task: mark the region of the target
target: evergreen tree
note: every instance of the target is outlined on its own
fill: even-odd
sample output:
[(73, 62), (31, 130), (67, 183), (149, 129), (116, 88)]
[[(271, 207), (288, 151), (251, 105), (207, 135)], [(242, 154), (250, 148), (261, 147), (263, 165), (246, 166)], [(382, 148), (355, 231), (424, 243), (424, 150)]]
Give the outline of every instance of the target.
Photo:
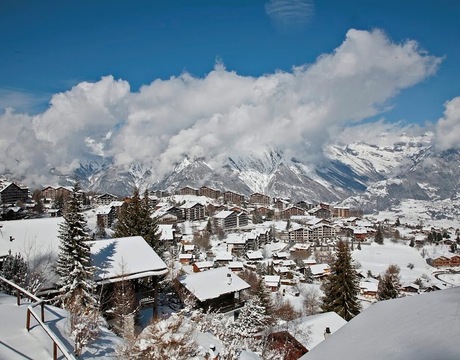
[(397, 227), (401, 225), (399, 218), (397, 218), (395, 224), (396, 228)]
[(310, 266), (307, 266), (305, 269), (305, 279), (306, 283), (311, 284), (313, 283), (314, 279), (314, 277), (311, 269)]
[(264, 308), (265, 314), (271, 316), (273, 311), (273, 303), (271, 297), (271, 295), (269, 291), (265, 285), (264, 281), (262, 278), (258, 281), (256, 295), (259, 301), (261, 306)]
[(260, 214), (256, 206), (255, 208), (252, 215), (252, 220), (253, 224), (258, 224), (263, 222), (262, 216)]
[(347, 242), (340, 240), (337, 245), (335, 260), (331, 267), (331, 274), (325, 281), (324, 286), (323, 311), (334, 311), (348, 321), (358, 314), (361, 308), (357, 297), (359, 290), (359, 280)]
[(398, 287), (399, 289), (399, 276), (400, 268), (396, 265), (390, 265), (383, 276), (381, 278), (379, 282), (377, 294), (377, 300), (381, 301), (396, 298), (399, 296)]
[[(6, 256), (3, 262), (3, 267), (0, 273), (1, 276), (24, 288), (26, 285), (26, 279), (28, 271), (28, 267), (26, 262), (19, 253), (14, 255), (14, 256), (10, 254)], [(12, 286), (2, 282), (0, 284), (0, 290), (1, 290), (8, 294), (13, 295), (17, 292)]]
[(156, 218), (152, 218), (152, 212), (149, 205), (148, 191), (146, 190), (142, 199), (139, 194), (139, 189), (135, 188), (133, 192), (133, 196), (122, 207), (115, 229), (114, 237), (119, 237), (142, 236), (149, 245), (161, 256), (163, 252), (163, 247), (160, 240), (160, 235)]
[(66, 209), (63, 216), (64, 220), (60, 226), (59, 233), (60, 243), (56, 271), (59, 276), (60, 294), (58, 300), (66, 307), (78, 297), (81, 306), (85, 308), (95, 306), (96, 300), (94, 295), (95, 285), (93, 278), (94, 269), (90, 265), (90, 249), (86, 241), (91, 240), (90, 233), (87, 227), (87, 222), (82, 211), (81, 195), (79, 183), (77, 182), (74, 187), (66, 206)]
[(383, 231), (381, 225), (379, 225), (377, 229), (377, 231), (375, 235), (374, 241), (379, 244), (383, 244), (384, 240), (383, 237)]

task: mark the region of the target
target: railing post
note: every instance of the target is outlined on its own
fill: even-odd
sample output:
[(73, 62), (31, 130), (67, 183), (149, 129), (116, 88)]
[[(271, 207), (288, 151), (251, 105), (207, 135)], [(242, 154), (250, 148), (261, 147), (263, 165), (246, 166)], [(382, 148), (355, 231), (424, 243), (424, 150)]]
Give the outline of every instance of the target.
[(21, 303), (20, 302), (20, 290), (18, 289), (16, 289), (17, 303), (17, 304), (19, 307)]
[(41, 321), (43, 322), (45, 321), (44, 310), (44, 305), (45, 305), (43, 301), (40, 305), (41, 307)]
[(58, 348), (56, 342), (53, 342), (53, 360), (57, 360), (57, 352)]
[(28, 307), (27, 311), (26, 322), (26, 328), (28, 332), (30, 329), (30, 311), (31, 311)]

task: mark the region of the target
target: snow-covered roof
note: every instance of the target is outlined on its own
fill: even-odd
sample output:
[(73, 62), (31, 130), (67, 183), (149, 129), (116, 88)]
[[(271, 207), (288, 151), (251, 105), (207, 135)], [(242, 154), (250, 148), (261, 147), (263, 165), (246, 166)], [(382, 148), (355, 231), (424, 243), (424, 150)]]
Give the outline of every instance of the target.
[[(219, 297), (224, 294), (231, 293), (249, 288), (249, 284), (226, 268), (222, 266), (222, 268), (211, 269), (207, 271), (190, 274), (186, 275), (180, 279), (180, 283), (184, 285), (198, 300), (203, 301)], [(229, 276), (232, 281), (227, 281)]]
[(369, 281), (361, 281), (359, 287), (365, 291), (373, 292), (377, 292), (378, 288), (378, 281), (374, 282), (376, 281), (371, 282)]
[(309, 266), (311, 270), (313, 275), (320, 275), (330, 270), (330, 266), (327, 264), (315, 264)]
[(215, 256), (214, 260), (217, 261), (232, 261), (233, 259), (233, 257), (231, 253), (227, 252), (218, 252)]
[(118, 280), (122, 275), (124, 279), (131, 279), (164, 274), (167, 272), (167, 266), (163, 261), (141, 236), (97, 240), (88, 242), (91, 247), (91, 259), (92, 263), (96, 268), (95, 279), (101, 283), (114, 282)]
[(299, 341), (306, 349), (311, 350), (325, 339), (324, 332), (327, 326), (333, 334), (348, 322), (334, 312), (327, 312), (319, 314), (301, 317), (297, 319), (287, 322), (276, 330), (283, 331), (287, 331)]
[(460, 287), (459, 287), (379, 302), (373, 305), (361, 313), (340, 329), (337, 333), (333, 333), (327, 340), (317, 346), (308, 353), (300, 358), (304, 360), (320, 360), (337, 358), (338, 353), (344, 359), (402, 360), (413, 359), (421, 360), (444, 359), (458, 359), (460, 352), (458, 342), (460, 335), (460, 326), (452, 326), (460, 321), (460, 315), (458, 309), (460, 294)]
[(259, 260), (263, 259), (263, 255), (261, 251), (258, 250), (254, 251), (251, 250), (246, 252), (246, 255), (249, 260)]
[(278, 286), (280, 282), (280, 276), (278, 275), (264, 275), (264, 281), (266, 285), (273, 286)]
[(174, 238), (174, 230), (173, 225), (167, 224), (159, 224), (158, 227), (160, 234), (160, 238), (162, 241), (173, 240)]
[(228, 211), (224, 210), (222, 211), (221, 211), (215, 215), (214, 214), (214, 218), (219, 219), (224, 219), (231, 215), (234, 212), (232, 211)]

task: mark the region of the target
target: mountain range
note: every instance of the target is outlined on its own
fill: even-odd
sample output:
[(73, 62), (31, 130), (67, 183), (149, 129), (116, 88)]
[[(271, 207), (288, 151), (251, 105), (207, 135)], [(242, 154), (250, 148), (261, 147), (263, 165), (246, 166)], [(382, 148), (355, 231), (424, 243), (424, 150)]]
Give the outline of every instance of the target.
[[(186, 155), (181, 163), (173, 164), (171, 173), (159, 178), (155, 176), (155, 170), (141, 163), (133, 164), (126, 168), (117, 167), (111, 163), (109, 159), (94, 159), (81, 164), (75, 175), (87, 189), (99, 192), (107, 192), (120, 195), (130, 195), (134, 186), (156, 190), (173, 191), (185, 186), (199, 187), (203, 185), (222, 190), (230, 190), (246, 195), (257, 191), (268, 195), (310, 202), (328, 202), (361, 209), (367, 212), (390, 209), (408, 199), (428, 201), (453, 201), (458, 199), (460, 188), (460, 152), (456, 150), (437, 151), (432, 144), (433, 133), (429, 132), (418, 136), (409, 136), (403, 133), (382, 144), (368, 143), (359, 141), (343, 144), (338, 142), (325, 145), (321, 150), (321, 160), (313, 164), (294, 158), (288, 158), (281, 149), (267, 149), (263, 154), (251, 154), (230, 157), (218, 168), (210, 166), (206, 158), (189, 159)], [(61, 179), (65, 184), (67, 177)]]

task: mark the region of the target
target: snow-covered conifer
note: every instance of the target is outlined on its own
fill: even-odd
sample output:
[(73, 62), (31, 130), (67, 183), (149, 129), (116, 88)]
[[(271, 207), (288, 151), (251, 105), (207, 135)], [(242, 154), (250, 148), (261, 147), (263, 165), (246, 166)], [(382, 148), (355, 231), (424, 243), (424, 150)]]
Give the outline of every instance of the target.
[(331, 274), (325, 281), (324, 286), (323, 311), (334, 311), (346, 320), (349, 321), (360, 312), (360, 305), (357, 296), (359, 293), (359, 280), (347, 242), (340, 240), (337, 245), (335, 260), (331, 267)]
[(391, 299), (396, 298), (400, 295), (398, 290), (399, 286), (399, 276), (400, 270), (399, 266), (395, 265), (390, 265), (383, 276), (381, 278), (379, 282), (377, 294), (377, 298), (379, 301)]
[[(20, 253), (14, 255), (8, 254), (3, 262), (3, 267), (1, 271), (0, 270), (0, 275), (5, 278), (22, 287), (25, 287), (26, 283), (26, 279), (28, 268), (26, 261), (22, 257)], [(0, 290), (12, 295), (16, 293), (16, 290), (11, 286), (2, 282), (0, 284)]]

